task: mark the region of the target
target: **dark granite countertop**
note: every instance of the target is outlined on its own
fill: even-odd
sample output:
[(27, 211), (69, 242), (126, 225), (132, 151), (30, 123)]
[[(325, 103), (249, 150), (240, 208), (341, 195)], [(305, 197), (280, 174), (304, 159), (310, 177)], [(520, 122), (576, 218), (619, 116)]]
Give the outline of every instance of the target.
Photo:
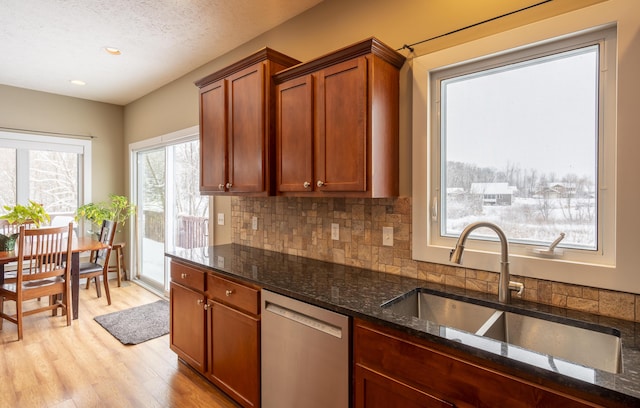
[[(269, 251), (233, 244), (168, 252), (167, 256), (257, 285), (266, 289), (343, 314), (364, 319), (397, 329), (442, 345), (465, 352), (474, 357), (483, 359), (567, 386), (631, 406), (640, 406), (640, 324), (621, 320), (514, 299), (510, 306), (498, 305), (497, 296), (431, 283), (426, 281)], [(568, 318), (619, 330), (622, 341), (623, 372), (617, 374), (570, 363), (555, 364), (548, 356), (519, 349), (517, 353), (510, 353), (506, 344), (498, 341), (463, 333), (452, 340), (447, 338), (451, 330), (442, 330), (442, 326), (411, 317), (402, 317), (380, 306), (385, 302), (415, 289), (420, 288), (457, 297), (469, 298), (473, 301), (486, 302), (503, 310), (515, 308), (524, 313), (543, 313), (551, 319)]]

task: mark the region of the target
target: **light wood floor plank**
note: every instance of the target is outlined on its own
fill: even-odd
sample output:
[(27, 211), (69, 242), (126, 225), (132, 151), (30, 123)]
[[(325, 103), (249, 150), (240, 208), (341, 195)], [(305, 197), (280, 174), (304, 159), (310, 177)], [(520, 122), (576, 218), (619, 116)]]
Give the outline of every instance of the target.
[[(108, 306), (104, 297), (97, 299), (93, 285), (87, 291), (81, 284), (80, 318), (67, 327), (65, 318), (61, 316), (53, 317), (47, 312), (25, 317), (24, 340), (17, 342), (17, 330), (14, 324), (5, 321), (0, 336), (0, 408), (26, 408), (145, 407), (192, 407), (235, 408), (239, 407), (223, 393), (177, 359), (176, 355), (169, 348), (169, 339), (168, 335), (133, 346), (124, 346), (92, 319), (97, 316), (156, 301), (159, 297), (139, 286), (129, 282), (119, 289), (114, 282), (111, 286), (112, 305)], [(7, 302), (4, 308), (10, 312), (14, 309), (12, 302)]]

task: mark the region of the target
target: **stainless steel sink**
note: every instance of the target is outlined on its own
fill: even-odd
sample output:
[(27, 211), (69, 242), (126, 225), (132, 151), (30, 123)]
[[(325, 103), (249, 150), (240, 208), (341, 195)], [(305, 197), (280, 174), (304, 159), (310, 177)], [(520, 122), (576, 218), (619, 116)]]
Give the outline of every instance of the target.
[(618, 330), (587, 324), (579, 324), (568, 319), (559, 322), (549, 315), (549, 319), (500, 310), (463, 300), (446, 297), (427, 292), (419, 288), (384, 303), (382, 307), (402, 316), (410, 316), (452, 328), (465, 331), (475, 335), (496, 340), (531, 351), (586, 366), (615, 373), (621, 372), (622, 367), (621, 342)]
[(420, 319), (425, 320), (441, 325), (455, 328), (469, 332), (474, 333), (481, 328), (486, 321), (494, 314), (495, 310), (491, 308), (472, 303), (432, 294), (417, 289), (383, 304), (382, 307), (386, 308), (399, 315), (416, 317)]
[(516, 346), (583, 365), (615, 373), (621, 372), (621, 344), (620, 337), (614, 334), (575, 326), (566, 323), (562, 323), (516, 313), (497, 311), (476, 334), (495, 339)]

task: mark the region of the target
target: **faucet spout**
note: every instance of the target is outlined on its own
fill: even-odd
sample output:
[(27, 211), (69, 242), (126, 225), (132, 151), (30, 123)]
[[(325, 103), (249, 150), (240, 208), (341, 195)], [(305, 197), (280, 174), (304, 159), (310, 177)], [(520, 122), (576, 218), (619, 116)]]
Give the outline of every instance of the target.
[(500, 303), (510, 303), (511, 299), (511, 290), (517, 290), (519, 294), (522, 293), (522, 284), (517, 282), (511, 282), (509, 268), (508, 241), (505, 234), (502, 229), (495, 224), (488, 222), (475, 222), (465, 227), (459, 237), (455, 247), (451, 250), (450, 257), (451, 261), (458, 264), (462, 264), (462, 256), (464, 249), (464, 245), (468, 237), (473, 230), (484, 227), (491, 229), (497, 234), (501, 244), (501, 259), (500, 263), (501, 267), (500, 272), (498, 294)]

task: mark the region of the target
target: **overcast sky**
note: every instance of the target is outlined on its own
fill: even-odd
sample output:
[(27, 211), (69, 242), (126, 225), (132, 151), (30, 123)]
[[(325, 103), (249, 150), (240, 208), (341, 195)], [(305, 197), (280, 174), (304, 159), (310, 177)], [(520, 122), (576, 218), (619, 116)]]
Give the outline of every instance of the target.
[(594, 101), (597, 94), (597, 49), (561, 59), (553, 59), (543, 64), (531, 64), (521, 69), (509, 70), (471, 77), (467, 80), (451, 82), (446, 86), (446, 95), (443, 99), (443, 113), (446, 117), (447, 160), (471, 163), (484, 167), (505, 168), (507, 163), (518, 165), (522, 169), (536, 169), (541, 173), (555, 172), (558, 177), (571, 173), (595, 178), (597, 107)]

